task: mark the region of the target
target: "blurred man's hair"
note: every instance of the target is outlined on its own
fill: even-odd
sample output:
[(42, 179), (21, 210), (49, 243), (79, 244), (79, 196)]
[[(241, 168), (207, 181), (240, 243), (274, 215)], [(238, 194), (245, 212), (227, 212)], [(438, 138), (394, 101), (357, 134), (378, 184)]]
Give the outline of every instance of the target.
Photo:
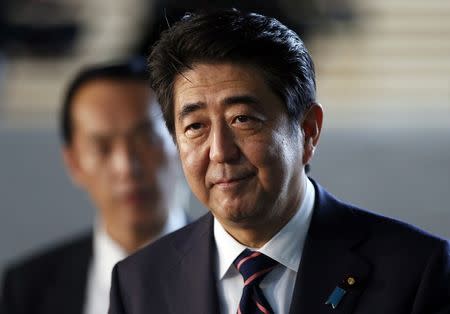
[(84, 68), (79, 71), (68, 86), (64, 97), (60, 114), (60, 131), (62, 140), (65, 146), (69, 146), (72, 144), (73, 134), (73, 127), (72, 106), (73, 100), (77, 92), (86, 84), (96, 80), (129, 81), (148, 83), (149, 77), (145, 59), (141, 58), (134, 58), (129, 60), (120, 62), (91, 65)]
[(259, 71), (268, 85), (282, 100), (292, 121), (298, 126), (298, 122), (302, 115), (316, 99), (315, 73), (313, 62), (302, 41), (297, 34), (285, 26), (276, 19), (253, 13), (245, 13), (235, 10), (220, 10), (211, 13), (201, 14), (186, 14), (184, 18), (162, 33), (161, 38), (155, 45), (149, 58), (150, 73), (152, 86), (156, 93), (169, 131), (174, 135), (173, 89), (175, 77), (190, 69), (197, 63), (216, 63), (227, 62), (252, 66)]

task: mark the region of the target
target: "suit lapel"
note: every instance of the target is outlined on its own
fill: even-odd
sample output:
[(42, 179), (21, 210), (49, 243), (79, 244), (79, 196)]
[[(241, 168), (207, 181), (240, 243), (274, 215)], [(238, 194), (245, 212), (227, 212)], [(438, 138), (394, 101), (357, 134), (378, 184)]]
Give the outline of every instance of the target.
[[(366, 238), (366, 230), (359, 224), (354, 222), (354, 217), (350, 208), (337, 201), (317, 184), (314, 181), (316, 197), (313, 216), (304, 247), (300, 266), (296, 281), (290, 310), (290, 314), (303, 313), (328, 314), (351, 314), (364, 287), (370, 273), (370, 265), (361, 257), (354, 252), (353, 248)], [(343, 287), (347, 291), (335, 308), (325, 303), (337, 286)], [(354, 280), (353, 284), (347, 284), (350, 277)]]
[(172, 300), (172, 313), (198, 314), (199, 313), (219, 313), (217, 290), (215, 280), (214, 268), (215, 258), (214, 259), (215, 246), (213, 238), (213, 216), (208, 212), (201, 220), (189, 236), (181, 245), (178, 250), (181, 254), (181, 259), (178, 267), (175, 268), (171, 275), (169, 282), (177, 282), (176, 288), (170, 292)]

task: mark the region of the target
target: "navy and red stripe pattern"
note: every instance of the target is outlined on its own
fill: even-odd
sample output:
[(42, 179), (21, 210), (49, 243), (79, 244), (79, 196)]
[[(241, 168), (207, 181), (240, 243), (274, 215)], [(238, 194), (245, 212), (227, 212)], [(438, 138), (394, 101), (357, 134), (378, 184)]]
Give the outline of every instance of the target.
[(279, 263), (269, 257), (259, 252), (246, 249), (239, 255), (233, 263), (242, 276), (244, 281), (244, 287), (237, 313), (240, 314), (273, 314), (273, 310), (272, 310), (259, 286), (260, 282), (264, 279), (264, 277)]

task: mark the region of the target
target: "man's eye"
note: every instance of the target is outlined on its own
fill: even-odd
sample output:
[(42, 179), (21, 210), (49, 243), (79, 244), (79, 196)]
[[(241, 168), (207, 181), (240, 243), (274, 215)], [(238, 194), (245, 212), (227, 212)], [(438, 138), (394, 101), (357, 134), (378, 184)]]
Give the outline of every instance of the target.
[(154, 144), (157, 140), (157, 136), (153, 131), (149, 130), (142, 130), (142, 131), (135, 134), (134, 135), (133, 139), (135, 144), (142, 145), (149, 145)]
[(236, 122), (241, 123), (245, 123), (250, 121), (252, 119), (248, 116), (242, 115), (238, 116), (237, 116), (235, 120)]
[(202, 127), (201, 123), (194, 123), (190, 125), (187, 128), (187, 130), (198, 130)]
[(233, 123), (241, 126), (242, 127), (255, 127), (259, 125), (262, 121), (262, 120), (253, 116), (245, 115), (239, 115), (234, 118)]
[(102, 156), (107, 156), (105, 155), (109, 154), (111, 148), (109, 144), (107, 143), (99, 142), (101, 143), (96, 143), (96, 145), (94, 145), (94, 150), (95, 148), (96, 153)]
[(257, 117), (249, 115), (238, 115), (234, 117), (232, 121), (232, 125), (236, 128), (243, 131), (254, 131), (260, 129), (262, 125), (263, 120)]
[(185, 132), (186, 136), (190, 137), (194, 137), (200, 135), (202, 130), (204, 126), (202, 123), (192, 123), (186, 127)]

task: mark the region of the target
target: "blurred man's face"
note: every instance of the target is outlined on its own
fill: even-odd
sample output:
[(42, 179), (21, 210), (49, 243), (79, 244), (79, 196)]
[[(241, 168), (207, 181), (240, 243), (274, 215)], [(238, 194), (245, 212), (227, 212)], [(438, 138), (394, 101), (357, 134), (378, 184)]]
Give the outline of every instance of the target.
[(150, 228), (157, 228), (163, 225), (166, 217), (168, 205), (168, 189), (174, 185), (173, 165), (151, 113), (151, 106), (158, 106), (153, 100), (154, 95), (145, 83), (129, 81), (99, 80), (86, 83), (74, 96), (72, 112), (73, 124), (73, 144), (65, 150), (65, 158), (74, 180), (89, 193), (95, 204), (100, 210), (101, 216), (107, 228), (131, 228), (146, 231)]
[(174, 88), (174, 114), (176, 139), (185, 176), (194, 193), (204, 205), (208, 207), (222, 224), (232, 226), (251, 227), (255, 225), (266, 226), (280, 217), (290, 216), (297, 210), (301, 195), (303, 163), (303, 140), (301, 130), (293, 128), (284, 105), (280, 98), (272, 92), (263, 79), (261, 73), (254, 68), (230, 64), (196, 64), (192, 68), (176, 78)]

